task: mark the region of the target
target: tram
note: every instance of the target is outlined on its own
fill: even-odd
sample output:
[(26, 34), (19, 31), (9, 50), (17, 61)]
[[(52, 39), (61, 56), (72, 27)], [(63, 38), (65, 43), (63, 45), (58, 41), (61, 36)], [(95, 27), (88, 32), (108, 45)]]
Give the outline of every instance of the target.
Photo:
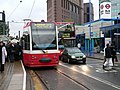
[(25, 26), (24, 27), (23, 35), (21, 39), (21, 44), (23, 48), (23, 62), (25, 66), (30, 67), (40, 67), (53, 66), (57, 66), (59, 63), (59, 53), (60, 53), (58, 49), (58, 33), (56, 24), (52, 22), (27, 22)]

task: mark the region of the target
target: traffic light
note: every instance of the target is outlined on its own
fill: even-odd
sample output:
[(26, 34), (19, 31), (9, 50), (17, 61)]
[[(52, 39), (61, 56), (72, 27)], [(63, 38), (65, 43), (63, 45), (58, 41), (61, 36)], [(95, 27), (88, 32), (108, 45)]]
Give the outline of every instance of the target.
[(2, 16), (2, 21), (5, 22), (5, 11), (3, 11)]
[(1, 12), (0, 13), (0, 35), (5, 35), (6, 33), (6, 29), (5, 16), (5, 11)]
[(0, 13), (0, 22), (5, 22), (5, 11), (1, 12)]

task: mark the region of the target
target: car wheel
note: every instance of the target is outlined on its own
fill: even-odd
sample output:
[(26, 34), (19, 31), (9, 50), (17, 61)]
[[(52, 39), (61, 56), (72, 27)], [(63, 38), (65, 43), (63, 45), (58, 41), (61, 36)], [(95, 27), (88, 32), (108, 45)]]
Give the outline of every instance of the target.
[(64, 57), (61, 57), (61, 61), (64, 61), (63, 58)]
[(86, 60), (82, 62), (84, 63), (82, 64), (86, 64)]
[(67, 61), (70, 65), (71, 62), (70, 59), (68, 57)]

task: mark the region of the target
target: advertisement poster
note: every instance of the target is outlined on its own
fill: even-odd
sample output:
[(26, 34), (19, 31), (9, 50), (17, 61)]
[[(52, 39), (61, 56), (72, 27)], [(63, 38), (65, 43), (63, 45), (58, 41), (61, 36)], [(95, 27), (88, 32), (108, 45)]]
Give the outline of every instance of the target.
[(111, 38), (105, 38), (105, 48), (107, 43), (108, 44), (110, 45), (111, 43)]

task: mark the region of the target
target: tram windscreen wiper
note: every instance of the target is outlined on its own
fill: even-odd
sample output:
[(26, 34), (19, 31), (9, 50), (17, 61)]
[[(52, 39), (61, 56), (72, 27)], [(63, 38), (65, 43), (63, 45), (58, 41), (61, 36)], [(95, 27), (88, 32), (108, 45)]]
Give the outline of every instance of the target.
[(40, 50), (44, 53), (46, 53), (43, 49), (36, 45), (34, 45), (33, 48), (33, 50)]
[(44, 53), (46, 53), (43, 49), (39, 49)]

